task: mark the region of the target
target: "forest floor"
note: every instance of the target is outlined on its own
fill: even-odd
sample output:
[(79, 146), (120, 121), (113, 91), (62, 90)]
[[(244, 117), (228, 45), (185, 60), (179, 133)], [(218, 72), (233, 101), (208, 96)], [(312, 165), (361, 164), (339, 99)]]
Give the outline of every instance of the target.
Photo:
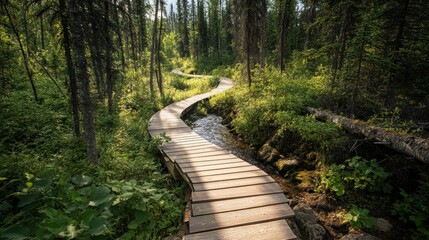
[[(323, 226), (327, 231), (332, 239), (339, 239), (349, 233), (363, 233), (363, 231), (351, 228), (346, 223), (345, 225), (338, 216), (347, 206), (346, 202), (336, 199), (328, 194), (312, 192), (301, 188), (295, 183), (289, 180), (288, 180), (277, 174), (272, 174), (272, 176), (291, 200), (290, 204), (292, 208), (297, 204), (311, 207), (314, 211)], [(394, 226), (389, 232), (382, 232), (373, 230), (367, 232), (370, 234), (380, 239), (401, 240), (409, 239), (409, 232), (403, 226), (401, 222), (393, 218), (388, 210), (380, 208), (378, 213), (378, 216), (389, 221)], [(375, 209), (379, 203), (373, 202)]]

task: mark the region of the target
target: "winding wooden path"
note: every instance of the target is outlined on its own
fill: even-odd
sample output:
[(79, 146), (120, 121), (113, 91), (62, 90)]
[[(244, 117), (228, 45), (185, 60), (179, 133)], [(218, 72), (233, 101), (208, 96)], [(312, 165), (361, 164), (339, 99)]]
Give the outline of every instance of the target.
[[(294, 216), (287, 199), (278, 185), (268, 174), (234, 155), (211, 143), (192, 131), (180, 118), (196, 103), (213, 95), (233, 87), (232, 81), (227, 78), (221, 78), (218, 87), (210, 92), (198, 95), (169, 105), (152, 116), (148, 130), (152, 137), (165, 133), (172, 140), (160, 146), (160, 150), (163, 155), (165, 164), (174, 177), (181, 177), (188, 183), (192, 190), (191, 203), (191, 214), (189, 222), (189, 234), (184, 236), (184, 240), (208, 240), (213, 239), (220, 240), (241, 239), (245, 240), (258, 239), (274, 240), (297, 239), (285, 220)], [(179, 70), (173, 70), (177, 74), (182, 75)]]

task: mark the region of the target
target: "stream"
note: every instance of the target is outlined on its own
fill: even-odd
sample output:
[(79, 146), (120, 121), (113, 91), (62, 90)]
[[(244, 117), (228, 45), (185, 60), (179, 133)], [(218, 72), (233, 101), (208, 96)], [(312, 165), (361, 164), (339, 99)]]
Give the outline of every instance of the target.
[(209, 114), (202, 117), (191, 114), (188, 119), (193, 123), (191, 125), (194, 132), (195, 132), (210, 142), (239, 157), (240, 158), (260, 168), (266, 172), (271, 175), (278, 175), (277, 171), (273, 168), (262, 163), (257, 160), (257, 158), (251, 148), (248, 144), (244, 143), (230, 132), (228, 128), (222, 124), (223, 119), (219, 116), (213, 114)]

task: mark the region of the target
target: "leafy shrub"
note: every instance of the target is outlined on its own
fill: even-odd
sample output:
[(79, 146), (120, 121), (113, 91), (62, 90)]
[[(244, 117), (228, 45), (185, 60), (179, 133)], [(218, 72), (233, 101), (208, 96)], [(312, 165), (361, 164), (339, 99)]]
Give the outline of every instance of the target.
[(373, 227), (375, 223), (375, 219), (373, 217), (369, 216), (369, 210), (364, 208), (360, 208), (355, 205), (352, 205), (352, 208), (346, 213), (340, 213), (336, 216), (342, 217), (343, 219), (343, 223), (349, 223), (353, 228), (360, 229), (369, 229)]
[(392, 187), (389, 183), (385, 183), (390, 174), (386, 172), (383, 168), (379, 166), (375, 159), (369, 161), (357, 156), (345, 161), (346, 164), (333, 164), (329, 166), (326, 172), (321, 174), (321, 181), (322, 185), (321, 188), (334, 192), (337, 196), (341, 196), (349, 192), (352, 192), (358, 190), (367, 190), (373, 192), (378, 192), (382, 191), (387, 193), (391, 191)]
[(184, 78), (180, 77), (176, 77), (178, 78), (173, 78), (171, 82), (170, 81), (170, 85), (176, 89), (180, 90), (184, 90), (188, 89), (188, 87), (184, 80)]
[(402, 188), (401, 193), (402, 199), (398, 200), (394, 203), (392, 213), (398, 216), (405, 223), (412, 223), (416, 229), (414, 230), (413, 239), (429, 239), (429, 204), (428, 206), (429, 198), (429, 179), (427, 176), (424, 181), (422, 181), (416, 192), (414, 194), (410, 194), (406, 193)]
[(135, 231), (153, 233), (165, 231), (170, 232), (176, 230), (168, 227), (181, 220), (182, 211), (174, 207), (180, 200), (165, 189), (157, 187), (152, 183), (133, 180), (127, 182), (114, 180), (109, 181), (105, 184), (96, 184), (91, 177), (83, 175), (77, 175), (72, 178), (66, 175), (53, 177), (47, 174), (43, 177), (36, 177), (31, 174), (26, 174), (26, 179), (22, 183), (20, 190), (2, 199), (0, 211), (5, 217), (2, 221), (0, 229), (0, 237), (5, 238), (20, 238), (35, 237), (40, 239), (65, 238), (88, 238), (98, 236), (103, 236), (111, 238), (123, 236), (126, 240), (135, 235)]

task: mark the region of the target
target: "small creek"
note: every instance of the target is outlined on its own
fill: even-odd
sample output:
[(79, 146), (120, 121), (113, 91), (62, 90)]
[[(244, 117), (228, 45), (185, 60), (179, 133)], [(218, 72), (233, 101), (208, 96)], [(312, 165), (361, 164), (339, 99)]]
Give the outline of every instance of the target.
[(208, 114), (207, 116), (201, 117), (191, 114), (188, 119), (193, 123), (191, 125), (194, 132), (195, 132), (210, 142), (239, 157), (240, 158), (252, 164), (257, 166), (262, 169), (266, 172), (271, 175), (278, 175), (277, 171), (270, 166), (265, 165), (258, 161), (257, 158), (249, 145), (243, 142), (235, 136), (231, 134), (228, 128), (222, 124), (223, 119), (219, 116), (212, 114)]

